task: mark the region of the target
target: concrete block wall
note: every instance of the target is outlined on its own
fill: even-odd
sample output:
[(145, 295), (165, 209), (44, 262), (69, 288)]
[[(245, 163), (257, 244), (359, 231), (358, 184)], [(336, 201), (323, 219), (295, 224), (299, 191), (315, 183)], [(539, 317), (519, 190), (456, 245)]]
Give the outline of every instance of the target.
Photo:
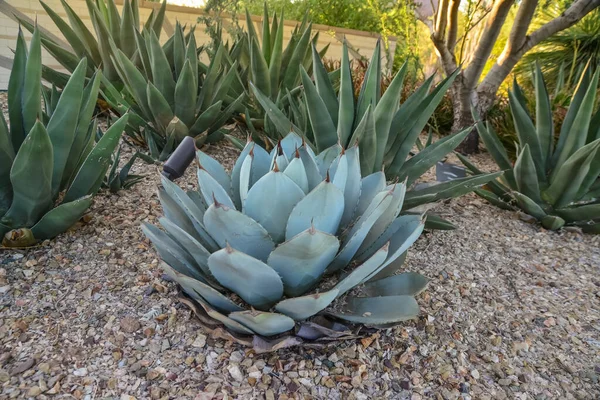
[[(379, 36), (371, 33), (321, 25), (313, 25), (313, 31), (319, 31), (318, 49), (322, 48), (329, 43), (329, 47), (326, 57), (330, 59), (340, 59), (342, 50), (341, 40), (343, 36), (363, 57), (371, 58)], [(63, 38), (61, 33), (42, 7), (38, 0), (0, 0), (0, 10), (5, 10), (1, 3), (12, 6), (20, 12), (32, 19), (37, 19), (39, 26), (59, 37)], [(169, 26), (174, 26), (176, 21), (189, 26), (198, 24), (198, 16), (205, 15), (201, 9), (195, 8), (168, 5), (166, 13), (166, 25), (161, 36), (161, 41), (165, 42), (170, 35)], [(0, 57), (12, 59), (15, 44), (18, 31), (18, 24), (10, 12), (0, 12)], [(86, 4), (84, 0), (68, 0), (68, 4), (80, 17), (93, 34), (94, 32)], [(140, 0), (140, 23), (145, 22), (153, 8), (159, 7), (158, 3), (149, 2)], [(45, 0), (45, 3), (63, 18), (67, 19), (66, 14), (59, 0)], [(197, 26), (195, 32), (196, 40), (199, 45), (210, 42), (209, 38), (202, 26)], [(10, 70), (0, 66), (0, 90), (7, 90)], [(61, 70), (60, 64), (43, 49), (43, 60), (44, 64), (55, 69)], [(285, 21), (284, 44), (288, 41), (297, 22), (293, 21)], [(262, 17), (253, 17), (255, 28), (260, 33), (262, 26)], [(390, 49), (392, 55), (396, 44), (394, 37), (390, 39)], [(24, 29), (26, 41), (32, 36)], [(117, 0), (119, 11), (123, 0)], [(245, 20), (241, 19), (240, 24), (245, 26)]]

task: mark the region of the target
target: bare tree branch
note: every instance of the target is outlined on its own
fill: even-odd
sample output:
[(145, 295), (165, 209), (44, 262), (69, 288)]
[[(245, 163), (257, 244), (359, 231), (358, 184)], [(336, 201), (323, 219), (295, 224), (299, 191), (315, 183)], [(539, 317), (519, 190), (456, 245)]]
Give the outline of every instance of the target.
[(438, 9), (437, 9), (435, 18), (434, 31), (433, 35), (437, 41), (443, 41), (445, 36), (446, 27), (447, 19), (448, 12), (449, 0), (440, 0), (438, 5)]
[(510, 8), (515, 0), (498, 0), (494, 5), (487, 19), (485, 30), (473, 56), (472, 60), (464, 72), (465, 78), (465, 84), (471, 89), (475, 89), (484, 67), (493, 49), (495, 43), (501, 31), (503, 25), (508, 15)]
[(511, 54), (513, 50), (521, 47), (524, 41), (536, 9), (539, 0), (523, 0), (517, 12), (509, 38), (503, 51), (503, 54)]
[(448, 34), (446, 42), (446, 46), (451, 53), (453, 53), (457, 42), (458, 26), (458, 15), (460, 0), (451, 0), (450, 5), (450, 11), (448, 15)]
[(556, 33), (570, 27), (576, 23), (589, 13), (600, 6), (600, 0), (576, 0), (571, 6), (558, 17), (540, 27), (540, 28), (526, 36), (522, 44), (519, 48), (514, 48), (510, 54), (503, 54), (497, 61), (481, 83), (478, 88), (478, 92), (491, 92), (495, 93), (509, 73), (525, 53), (544, 40)]

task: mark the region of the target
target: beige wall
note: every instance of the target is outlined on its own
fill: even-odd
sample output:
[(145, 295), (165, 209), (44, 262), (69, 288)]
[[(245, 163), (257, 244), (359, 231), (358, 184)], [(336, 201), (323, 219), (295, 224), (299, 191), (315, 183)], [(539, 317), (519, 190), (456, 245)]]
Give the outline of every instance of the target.
[[(61, 38), (63, 38), (60, 32), (41, 6), (38, 0), (0, 0), (0, 58), (5, 67), (0, 67), (0, 90), (6, 90), (10, 72), (7, 68), (7, 58), (12, 58), (12, 50), (15, 46), (18, 29), (18, 24), (12, 14), (14, 9), (32, 19), (37, 18), (39, 26)], [(351, 46), (363, 56), (370, 59), (379, 36), (371, 33), (319, 25), (314, 25), (314, 31), (320, 31), (318, 45), (319, 49), (328, 44), (330, 45), (326, 58), (340, 59), (342, 48), (341, 38), (346, 37)], [(161, 40), (166, 40), (171, 34), (176, 21), (189, 26), (196, 24), (199, 16), (203, 14), (201, 9), (167, 5), (166, 19)], [(69, 5), (76, 11), (89, 29), (93, 32), (85, 0), (68, 0)], [(140, 19), (142, 23), (147, 19), (153, 7), (158, 7), (160, 4), (140, 0)], [(45, 0), (46, 4), (66, 20), (66, 14), (59, 0)], [(199, 45), (211, 40), (199, 25), (195, 31), (196, 38)], [(57, 69), (61, 69), (60, 65), (48, 54), (44, 52), (43, 57), (44, 64)], [(292, 21), (285, 21), (286, 29), (284, 37), (284, 43), (289, 39), (296, 22)], [(262, 25), (262, 17), (253, 17), (253, 21), (258, 32), (260, 32)], [(392, 37), (389, 43), (392, 56), (396, 43)], [(30, 37), (29, 32), (25, 31), (26, 40)], [(240, 24), (245, 25), (245, 21), (240, 21)], [(383, 62), (391, 62), (385, 58)], [(122, 2), (117, 0), (118, 4)]]

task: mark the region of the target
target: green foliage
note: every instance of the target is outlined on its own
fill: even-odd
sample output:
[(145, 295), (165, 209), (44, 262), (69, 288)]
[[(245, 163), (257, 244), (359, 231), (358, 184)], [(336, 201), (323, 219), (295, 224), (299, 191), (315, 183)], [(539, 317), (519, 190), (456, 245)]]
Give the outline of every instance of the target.
[[(65, 231), (79, 219), (91, 204), (93, 195), (97, 192), (110, 165), (110, 158), (119, 141), (128, 117), (123, 115), (105, 134), (94, 147), (95, 122), (91, 123), (99, 87), (101, 74), (99, 70), (86, 84), (87, 59), (81, 59), (61, 93), (54, 87), (49, 91), (42, 90), (41, 37), (36, 25), (28, 53), (23, 33), (19, 31), (13, 66), (9, 80), (8, 99), (10, 129), (2, 115), (0, 122), (0, 235), (4, 235), (3, 246), (29, 246), (40, 240), (49, 239)], [(42, 95), (45, 99), (42, 109)]]
[[(142, 229), (155, 246), (164, 262), (163, 268), (206, 313), (204, 321), (211, 326), (223, 324), (230, 331), (244, 335), (272, 336), (287, 333), (303, 321), (323, 311), (346, 321), (374, 326), (391, 325), (417, 316), (419, 311), (414, 296), (423, 291), (428, 280), (417, 274), (392, 275), (401, 267), (404, 254), (422, 232), (424, 225), (421, 215), (400, 215), (407, 185), (400, 183), (387, 186), (382, 171), (362, 179), (360, 173), (359, 149), (356, 145), (343, 152), (337, 144), (316, 156), (298, 135), (290, 133), (269, 153), (253, 142), (247, 143), (229, 176), (219, 162), (198, 151), (198, 191), (186, 192), (165, 178), (159, 194), (165, 217), (158, 219), (165, 231), (146, 223)], [(346, 295), (352, 288), (364, 284), (365, 298)], [(325, 277), (333, 277), (336, 286), (320, 287)], [(338, 298), (341, 307), (327, 309)]]
[[(115, 47), (121, 51), (136, 64), (140, 64), (139, 54), (136, 54), (136, 36), (140, 23), (138, 4), (137, 0), (124, 0), (122, 16), (117, 9), (114, 0), (85, 0), (95, 33), (95, 37), (81, 18), (69, 5), (66, 0), (61, 0), (62, 5), (68, 17), (69, 23), (59, 16), (56, 11), (41, 0), (41, 5), (54, 22), (73, 50), (67, 49), (61, 44), (42, 33), (41, 42), (45, 49), (66, 69), (72, 73), (78, 65), (80, 59), (87, 59), (87, 77), (91, 77), (97, 69), (101, 68), (106, 79), (117, 87), (121, 87), (122, 83), (114, 65)], [(143, 33), (151, 31), (160, 37), (167, 1), (163, 1), (162, 5), (157, 11), (153, 10), (144, 25)], [(69, 76), (44, 66), (43, 73), (43, 78), (62, 88)], [(35, 29), (28, 21), (20, 20), (21, 24), (31, 32)]]
[[(291, 129), (313, 145), (318, 154), (326, 158), (336, 156), (336, 152), (331, 152), (332, 147), (348, 149), (358, 143), (362, 151), (360, 155), (360, 167), (363, 177), (384, 170), (388, 180), (405, 181), (411, 187), (421, 176), (460, 144), (466, 135), (466, 131), (442, 139), (425, 147), (415, 155), (411, 156), (411, 152), (429, 119), (456, 75), (448, 77), (432, 90), (433, 77), (430, 78), (401, 104), (403, 80), (407, 68), (401, 68), (382, 96), (380, 51), (378, 45), (366, 73), (357, 98), (354, 93), (354, 88), (347, 49), (345, 47), (341, 65), (339, 91), (335, 91), (332, 82), (319, 57), (313, 57), (314, 84), (302, 66), (300, 67), (304, 89), (303, 100), (296, 103), (292, 102), (291, 110), (298, 110), (287, 115), (286, 110), (281, 110), (254, 85), (253, 90), (279, 133), (283, 135)], [(463, 195), (475, 187), (472, 178), (455, 180), (447, 185), (434, 186), (425, 191), (417, 190), (409, 192), (410, 205), (414, 207), (430, 202)], [(477, 185), (485, 184), (484, 177), (479, 177)], [(494, 179), (490, 174), (487, 179)]]
[[(531, 75), (530, 66), (536, 62), (540, 64), (550, 91), (554, 91), (559, 85), (573, 86), (577, 84), (580, 73), (588, 63), (594, 70), (600, 66), (600, 10), (596, 9), (586, 16), (576, 24), (551, 36), (539, 44), (524, 56), (514, 72), (520, 75)], [(550, 21), (559, 16), (566, 6), (558, 4), (546, 6), (533, 24), (539, 26)]]
[[(478, 121), (477, 128), (489, 152), (504, 173), (498, 181), (489, 183), (487, 190), (479, 190), (479, 194), (493, 204), (506, 208), (515, 207), (536, 218), (548, 229), (559, 229), (565, 224), (578, 226), (587, 232), (600, 233), (600, 111), (593, 112), (597, 92), (599, 71), (592, 75), (589, 67), (584, 73), (575, 91), (556, 140), (550, 99), (539, 65), (534, 72), (536, 103), (535, 114), (530, 112), (520, 87), (515, 83), (509, 97), (517, 138), (517, 161), (512, 164), (504, 147), (490, 125)], [(481, 172), (463, 157), (463, 162), (476, 174)]]
[[(120, 94), (115, 88), (107, 86), (105, 97), (114, 108), (120, 112), (129, 109), (136, 118), (133, 135), (140, 141), (147, 144), (153, 157), (162, 160), (166, 159), (183, 138), (187, 136), (194, 137), (198, 145), (219, 140), (223, 137), (225, 131), (223, 127), (235, 112), (243, 110), (242, 104), (245, 98), (243, 87), (237, 73), (237, 62), (232, 64), (223, 46), (219, 48), (208, 66), (204, 65), (198, 61), (198, 51), (192, 29), (186, 34), (182, 26), (177, 24), (174, 35), (161, 47), (157, 35), (152, 31), (136, 34), (136, 54), (140, 54), (141, 66), (137, 67), (122, 50), (114, 48), (116, 69), (125, 86)], [(143, 136), (137, 133), (143, 130)]]
[(130, 174), (131, 167), (132, 167), (138, 157), (142, 159), (139, 152), (134, 153), (131, 157), (119, 171), (118, 168), (120, 161), (121, 149), (120, 147), (112, 159), (112, 164), (108, 173), (103, 180), (102, 187), (109, 189), (111, 193), (116, 193), (123, 189), (128, 189), (130, 188), (144, 179), (143, 175)]

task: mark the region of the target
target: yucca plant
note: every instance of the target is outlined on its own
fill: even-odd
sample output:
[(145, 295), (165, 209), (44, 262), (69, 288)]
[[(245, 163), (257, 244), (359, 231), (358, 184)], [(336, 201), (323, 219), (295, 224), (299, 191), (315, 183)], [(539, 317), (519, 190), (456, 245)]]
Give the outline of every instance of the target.
[[(79, 60), (85, 58), (87, 62), (87, 76), (91, 77), (97, 69), (102, 69), (104, 77), (119, 89), (122, 83), (113, 63), (114, 55), (110, 41), (137, 65), (141, 62), (140, 55), (136, 53), (136, 39), (140, 24), (138, 0), (124, 0), (121, 16), (113, 0), (86, 0), (95, 35), (90, 31), (77, 13), (71, 8), (66, 0), (60, 0), (68, 18), (68, 23), (50, 6), (42, 1), (40, 3), (67, 41), (71, 48), (66, 48), (63, 43), (56, 42), (53, 38), (42, 33), (41, 41), (45, 49), (66, 69), (72, 73), (79, 64)], [(163, 1), (162, 5), (157, 11), (153, 10), (144, 25), (143, 32), (153, 31), (159, 37), (162, 29), (167, 1)], [(66, 74), (43, 67), (43, 78), (59, 87), (63, 87), (69, 78)], [(32, 24), (24, 20), (20, 20), (21, 24), (31, 32), (35, 29)]]
[[(529, 111), (524, 97), (517, 83), (508, 95), (518, 140), (517, 147), (518, 158), (513, 165), (499, 139), (490, 125), (479, 121), (476, 127), (489, 152), (504, 173), (499, 179), (476, 192), (491, 203), (507, 209), (519, 208), (529, 215), (539, 220), (545, 228), (555, 230), (567, 225), (580, 226), (585, 232), (600, 233), (600, 111), (594, 112), (599, 72), (592, 75), (589, 70), (584, 73), (572, 98), (556, 142), (550, 100), (540, 68), (536, 65), (535, 78), (536, 107), (535, 119)], [(481, 173), (468, 159), (461, 157), (466, 166), (475, 174)]]
[[(315, 326), (314, 315), (323, 314), (353, 323), (379, 327), (386, 327), (417, 316), (420, 311), (414, 297), (426, 287), (427, 279), (416, 273), (395, 274), (401, 267), (407, 250), (421, 234), (424, 226), (422, 215), (399, 216), (407, 186), (402, 183), (387, 185), (382, 171), (361, 179), (358, 146), (353, 146), (334, 157), (316, 156), (298, 135), (290, 133), (269, 153), (254, 142), (248, 142), (229, 176), (219, 163), (202, 152), (197, 153), (199, 190), (186, 192), (165, 177), (158, 192), (165, 216), (159, 219), (164, 231), (146, 222), (142, 229), (161, 255), (165, 270), (200, 307), (195, 309), (210, 328), (223, 325), (234, 334), (254, 338), (254, 343), (264, 343), (260, 337), (279, 338), (267, 345), (266, 351), (297, 343), (302, 334), (293, 328)], [(321, 325), (321, 336), (334, 332)]]
[[(433, 76), (429, 79), (400, 105), (403, 79), (406, 72), (406, 65), (396, 74), (385, 93), (381, 95), (381, 73), (380, 44), (378, 43), (370, 63), (357, 99), (355, 99), (347, 47), (344, 43), (339, 94), (335, 90), (319, 56), (313, 56), (314, 84), (303, 66), (299, 66), (304, 90), (303, 102), (291, 107), (291, 115), (282, 110), (256, 86), (252, 85), (254, 93), (280, 134), (292, 129), (313, 144), (317, 154), (327, 153), (324, 157), (335, 157), (341, 148), (348, 148), (357, 143), (361, 148), (360, 167), (363, 177), (384, 169), (387, 179), (405, 181), (410, 188), (421, 176), (460, 144), (469, 132), (460, 132), (431, 143), (416, 154), (412, 153), (419, 136), (445, 92), (453, 82), (456, 73), (448, 77), (432, 90)], [(430, 187), (425, 190), (411, 190), (407, 196), (407, 209), (427, 203), (460, 196), (493, 179), (492, 175), (463, 178)], [(428, 221), (428, 228), (451, 229), (452, 224), (432, 216)], [(304, 126), (298, 126), (294, 121), (303, 121)]]
[(225, 51), (222, 47), (218, 49), (215, 56), (207, 67), (199, 65), (196, 42), (192, 29), (187, 35), (178, 23), (174, 35), (163, 47), (159, 43), (158, 36), (152, 31), (137, 35), (137, 51), (142, 61), (140, 69), (122, 50), (115, 49), (115, 66), (124, 84), (122, 96), (113, 89), (108, 97), (118, 109), (130, 108), (144, 131), (143, 141), (147, 143), (154, 158), (164, 160), (184, 137), (191, 136), (195, 138), (198, 144), (220, 140), (224, 133), (223, 126), (236, 111), (243, 110), (242, 103), (246, 97), (237, 73), (237, 64), (229, 65), (224, 59)]
[(86, 83), (87, 59), (82, 59), (62, 91), (52, 90), (50, 96), (46, 95), (42, 109), (42, 72), (40, 34), (35, 26), (28, 53), (23, 33), (19, 30), (13, 66), (9, 80), (8, 95), (9, 128), (2, 114), (0, 121), (0, 232), (5, 246), (29, 246), (40, 240), (49, 239), (65, 231), (79, 219), (92, 203), (92, 197), (99, 189), (110, 163), (110, 157), (118, 143), (128, 117), (124, 116), (113, 125), (94, 147), (96, 122), (91, 123), (100, 83), (99, 71)]

